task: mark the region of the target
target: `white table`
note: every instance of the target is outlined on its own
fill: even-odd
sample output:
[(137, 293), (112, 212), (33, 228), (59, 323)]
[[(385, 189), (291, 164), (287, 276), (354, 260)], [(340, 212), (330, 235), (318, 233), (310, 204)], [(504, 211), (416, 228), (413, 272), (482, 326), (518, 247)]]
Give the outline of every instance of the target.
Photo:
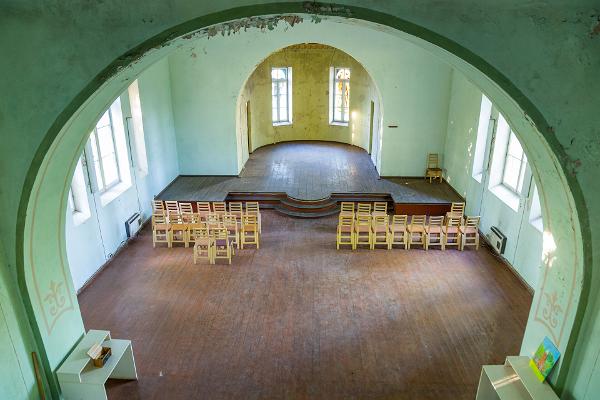
[(554, 392), (547, 382), (540, 382), (529, 365), (529, 357), (525, 356), (512, 356), (507, 358), (504, 365), (491, 365), (483, 366), (479, 383), (476, 400), (558, 400), (559, 398)]
[[(109, 378), (120, 379), (137, 379), (137, 373), (131, 344), (130, 340), (111, 339), (110, 331), (90, 330), (79, 343), (57, 371), (57, 376), (62, 392), (63, 397), (67, 400), (107, 400), (106, 390), (104, 385)], [(90, 347), (98, 342), (105, 347), (110, 347), (112, 353), (109, 359), (102, 368), (94, 367), (92, 362), (87, 353)]]

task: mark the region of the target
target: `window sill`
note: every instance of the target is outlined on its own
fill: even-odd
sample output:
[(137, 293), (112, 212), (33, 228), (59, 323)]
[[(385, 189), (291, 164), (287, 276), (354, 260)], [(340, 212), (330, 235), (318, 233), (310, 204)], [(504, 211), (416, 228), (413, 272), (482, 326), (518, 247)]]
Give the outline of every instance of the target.
[(110, 189), (101, 194), (100, 197), (101, 204), (103, 207), (107, 205), (131, 187), (131, 184), (125, 183), (126, 182), (121, 182)]
[(292, 122), (290, 121), (286, 121), (284, 122), (273, 122), (273, 126), (283, 126), (292, 125)]
[(472, 175), (472, 178), (478, 182), (479, 183), (483, 182), (482, 181), (483, 175), (483, 173), (477, 173), (479, 174)]
[(543, 233), (543, 220), (541, 216), (531, 220), (530, 219), (530, 224), (535, 228), (541, 233)]
[(338, 126), (342, 126), (346, 127), (350, 124), (347, 122), (331, 121), (330, 120), (330, 125)]
[(518, 212), (520, 200), (519, 196), (511, 190), (507, 188), (504, 185), (500, 184), (489, 189), (491, 192), (514, 211)]
[(89, 212), (73, 211), (72, 213), (73, 225), (76, 226), (80, 225), (90, 218), (91, 214)]

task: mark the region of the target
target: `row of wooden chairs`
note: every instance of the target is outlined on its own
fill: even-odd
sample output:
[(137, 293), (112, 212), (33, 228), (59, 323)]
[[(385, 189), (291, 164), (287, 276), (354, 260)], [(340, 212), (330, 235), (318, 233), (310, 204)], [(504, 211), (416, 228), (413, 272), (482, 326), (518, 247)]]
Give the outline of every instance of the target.
[(153, 215), (163, 215), (168, 216), (172, 214), (183, 214), (181, 215), (197, 214), (201, 221), (205, 221), (209, 214), (216, 214), (220, 216), (227, 214), (235, 215), (241, 223), (243, 215), (254, 215), (257, 217), (259, 232), (262, 232), (262, 224), (259, 203), (255, 201), (249, 201), (244, 203), (240, 202), (210, 202), (202, 201), (196, 202), (196, 209), (195, 213), (191, 202), (165, 201), (155, 199), (152, 203)]
[(360, 202), (356, 204), (353, 202), (341, 202), (340, 215), (349, 216), (354, 218), (363, 215), (369, 215), (373, 217), (378, 216), (387, 216), (387, 209), (388, 203), (384, 202), (364, 203)]
[(439, 246), (443, 250), (451, 246), (455, 246), (462, 251), (467, 246), (474, 246), (479, 249), (479, 216), (464, 217), (450, 213), (446, 216), (437, 216), (413, 215), (409, 221), (407, 215), (393, 215), (391, 219), (386, 215), (373, 216), (367, 215), (357, 215), (355, 219), (352, 215), (340, 214), (336, 238), (336, 247), (339, 251), (340, 245), (350, 245), (354, 251), (359, 245), (368, 245), (371, 250), (380, 245), (384, 245), (388, 249), (392, 249), (394, 245), (403, 245), (406, 250), (415, 245), (420, 245), (426, 250), (433, 246)]

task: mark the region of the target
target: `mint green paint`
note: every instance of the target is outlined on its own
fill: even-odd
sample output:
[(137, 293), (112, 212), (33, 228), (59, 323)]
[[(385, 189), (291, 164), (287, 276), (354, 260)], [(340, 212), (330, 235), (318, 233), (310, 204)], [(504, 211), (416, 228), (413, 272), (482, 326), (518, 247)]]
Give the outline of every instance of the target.
[[(597, 24), (594, 2), (582, 1), (559, 4), (517, 3), (512, 1), (492, 4), (425, 1), (413, 4), (390, 1), (360, 2), (362, 7), (340, 6), (322, 8), (318, 3), (277, 3), (254, 6), (248, 1), (231, 1), (227, 7), (249, 6), (227, 10), (200, 2), (174, 5), (165, 2), (117, 3), (113, 1), (95, 4), (70, 3), (68, 8), (41, 9), (37, 3), (20, 2), (4, 14), (0, 26), (3, 48), (13, 61), (2, 65), (2, 110), (19, 110), (0, 120), (3, 136), (0, 161), (2, 191), (0, 197), (3, 222), (0, 233), (7, 250), (8, 269), (17, 266), (21, 294), (12, 299), (24, 303), (37, 344), (47, 373), (56, 363), (57, 352), (50, 352), (54, 339), (46, 337), (39, 323), (40, 310), (27, 276), (29, 243), (35, 246), (33, 254), (44, 260), (50, 277), (56, 272), (63, 246), (58, 239), (54, 246), (38, 247), (49, 238), (62, 238), (62, 231), (36, 231), (31, 225), (33, 212), (52, 212), (56, 217), (41, 219), (35, 226), (61, 226), (55, 210), (65, 208), (66, 191), (56, 194), (73, 171), (75, 155), (82, 150), (81, 138), (108, 103), (124, 89), (127, 81), (168, 51), (161, 46), (144, 55), (146, 51), (172, 38), (208, 24), (251, 15), (308, 10), (350, 16), (394, 27), (429, 41), (425, 42), (394, 30), (394, 34), (417, 43), (461, 70), (496, 103), (516, 128), (531, 158), (535, 179), (543, 184), (544, 220), (557, 241), (556, 268), (548, 272), (550, 288), (561, 293), (573, 282), (576, 293), (572, 307), (565, 312), (563, 368), (553, 378), (566, 398), (591, 398), (594, 388), (589, 382), (595, 373), (600, 341), (593, 333), (600, 316), (599, 291), (600, 280), (594, 268), (600, 248), (589, 227), (600, 223), (600, 203), (596, 199), (600, 183), (596, 180), (597, 146), (597, 94), (600, 90), (596, 75), (600, 62), (600, 43), (592, 32)], [(76, 309), (61, 317), (60, 331), (51, 335), (64, 333), (62, 342), (57, 342), (64, 355), (78, 326)], [(525, 339), (545, 333), (533, 311)], [(57, 157), (45, 156), (57, 137), (64, 137)], [(19, 327), (18, 332), (25, 342), (32, 343), (29, 328)], [(43, 180), (36, 180), (41, 167), (49, 170)], [(38, 187), (44, 203), (35, 205)], [(24, 318), (22, 308), (16, 306), (13, 313)], [(576, 271), (566, 282), (563, 272)], [(79, 109), (81, 120), (69, 119)], [(534, 305), (543, 303), (537, 291)], [(135, 68), (118, 69), (135, 61)], [(119, 55), (143, 42), (124, 57)], [(152, 19), (139, 18), (140, 11)], [(16, 41), (11, 31), (20, 31)], [(33, 118), (26, 110), (36, 109)], [(569, 75), (569, 84), (560, 84)], [(66, 122), (75, 123), (62, 129)], [(575, 97), (578, 101), (564, 102)]]

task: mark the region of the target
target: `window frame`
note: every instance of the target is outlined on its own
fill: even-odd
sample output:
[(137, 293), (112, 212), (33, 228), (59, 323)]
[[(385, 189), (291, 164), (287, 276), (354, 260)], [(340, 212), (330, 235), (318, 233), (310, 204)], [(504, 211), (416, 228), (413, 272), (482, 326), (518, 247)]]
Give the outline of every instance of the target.
[(121, 167), (119, 164), (119, 156), (116, 142), (112, 111), (110, 107), (109, 107), (106, 112), (109, 118), (109, 125), (111, 133), (111, 141), (117, 174), (117, 178), (108, 184), (106, 183), (104, 162), (104, 158), (101, 152), (100, 145), (100, 141), (98, 137), (98, 126), (96, 125), (90, 135), (94, 139), (89, 141), (92, 147), (92, 160), (95, 169), (96, 160), (94, 159), (94, 155), (98, 155), (98, 163), (100, 171), (100, 177), (96, 172), (96, 178), (100, 194), (111, 190), (122, 182)]
[[(349, 124), (351, 111), (350, 110), (350, 91), (351, 67), (331, 67), (331, 82), (330, 115), (330, 124), (347, 126)], [(341, 117), (340, 119), (336, 119), (336, 109), (335, 100), (338, 93), (338, 82), (342, 82), (342, 91), (340, 95), (342, 101), (340, 113)], [(337, 78), (337, 72), (340, 70), (348, 70), (348, 78)], [(344, 102), (344, 88), (347, 88), (348, 95), (346, 107), (343, 106)]]
[[(501, 180), (502, 185), (515, 194), (520, 194), (522, 190), (525, 178), (525, 172), (527, 164), (527, 157), (520, 141), (512, 129), (511, 128), (504, 155), (503, 166)], [(511, 158), (518, 161), (519, 165), (519, 170), (517, 178), (516, 186), (514, 186), (508, 182), (507, 175), (507, 167)], [(514, 139), (518, 144), (521, 151), (521, 157), (518, 158), (508, 152), (510, 152), (511, 144)]]
[[(271, 94), (272, 124), (273, 126), (288, 125), (292, 124), (292, 67), (271, 67), (271, 87), (272, 89)], [(281, 119), (281, 99), (284, 95), (286, 98), (286, 103), (287, 119)], [(273, 78), (273, 70), (285, 70), (285, 78)], [(286, 86), (286, 94), (281, 94), (279, 88), (279, 84), (285, 82)], [(276, 104), (272, 103), (276, 98)], [(277, 115), (273, 114), (276, 109)], [(274, 93), (275, 87), (277, 94)]]

